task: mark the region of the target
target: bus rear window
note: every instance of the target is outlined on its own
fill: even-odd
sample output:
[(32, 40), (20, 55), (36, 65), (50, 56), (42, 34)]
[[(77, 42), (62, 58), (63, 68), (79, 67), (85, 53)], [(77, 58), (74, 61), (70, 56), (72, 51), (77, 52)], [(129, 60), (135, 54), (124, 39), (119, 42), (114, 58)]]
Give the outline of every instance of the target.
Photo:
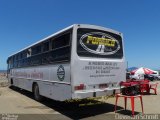
[(109, 58), (121, 58), (123, 57), (123, 53), (122, 38), (120, 35), (116, 34), (106, 31), (97, 30), (93, 29), (89, 29), (79, 28), (77, 31), (77, 53), (79, 56), (86, 57), (92, 57)]

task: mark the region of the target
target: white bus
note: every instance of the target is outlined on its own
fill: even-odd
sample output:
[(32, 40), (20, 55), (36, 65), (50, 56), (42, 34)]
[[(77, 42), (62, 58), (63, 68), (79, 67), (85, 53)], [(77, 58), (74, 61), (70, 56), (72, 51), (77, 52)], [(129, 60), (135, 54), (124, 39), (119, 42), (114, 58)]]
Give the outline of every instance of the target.
[(99, 26), (83, 24), (75, 24), (56, 33), (37, 42), (32, 45), (25, 48), (8, 57), (7, 64), (8, 62), (8, 75), (10, 86), (14, 86), (33, 92), (36, 100), (40, 100), (42, 96), (44, 96), (56, 100), (62, 101), (70, 99), (79, 99), (91, 97), (95, 97), (107, 95), (107, 94), (116, 89), (119, 89), (119, 82), (126, 80), (126, 73), (125, 60), (123, 46), (123, 40), (122, 35), (120, 32)]

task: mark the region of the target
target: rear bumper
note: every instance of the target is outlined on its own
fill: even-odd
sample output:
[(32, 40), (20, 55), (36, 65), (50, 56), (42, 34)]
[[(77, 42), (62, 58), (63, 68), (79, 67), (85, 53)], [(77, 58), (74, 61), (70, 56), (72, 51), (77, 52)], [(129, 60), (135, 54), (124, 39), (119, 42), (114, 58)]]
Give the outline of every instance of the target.
[(91, 97), (97, 97), (111, 95), (115, 92), (113, 91), (119, 92), (120, 91), (120, 87), (114, 87), (116, 88), (111, 88), (99, 89), (85, 90), (81, 90), (75, 91), (72, 95), (72, 99), (77, 99), (75, 98), (81, 99)]

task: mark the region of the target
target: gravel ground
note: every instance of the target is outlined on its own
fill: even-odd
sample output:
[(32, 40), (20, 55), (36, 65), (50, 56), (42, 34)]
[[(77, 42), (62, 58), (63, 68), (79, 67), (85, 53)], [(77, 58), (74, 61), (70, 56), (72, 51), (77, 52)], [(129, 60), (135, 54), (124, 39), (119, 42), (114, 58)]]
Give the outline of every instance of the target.
[[(1, 114), (5, 114), (7, 113), (12, 114), (19, 115), (19, 118), (28, 120), (29, 119), (33, 119), (50, 120), (51, 118), (55, 120), (70, 120), (74, 119), (79, 120), (77, 119), (88, 120), (99, 120), (118, 119), (122, 119), (117, 117), (121, 116), (119, 115), (125, 116), (123, 115), (131, 116), (131, 105), (130, 100), (128, 100), (127, 107), (127, 111), (123, 110), (124, 104), (124, 99), (120, 98), (118, 102), (117, 112), (116, 115), (114, 111), (115, 97), (113, 96), (107, 97), (96, 100), (89, 99), (89, 100), (69, 102), (70, 103), (54, 101), (49, 99), (45, 99), (44, 101), (40, 102), (38, 102), (33, 99), (33, 95), (29, 92), (23, 90), (15, 89), (11, 89), (6, 86), (8, 86), (8, 82), (6, 78), (0, 78), (0, 120), (1, 120)], [(159, 83), (158, 90), (158, 95), (151, 94), (149, 95), (143, 95), (143, 99), (144, 111), (145, 115), (150, 114), (160, 114), (160, 82), (158, 81), (154, 81)], [(139, 99), (135, 99), (135, 114), (137, 115), (141, 115), (141, 107)], [(160, 120), (160, 115), (159, 118)]]
[(5, 77), (0, 77), (0, 87), (7, 87), (8, 85), (8, 79)]

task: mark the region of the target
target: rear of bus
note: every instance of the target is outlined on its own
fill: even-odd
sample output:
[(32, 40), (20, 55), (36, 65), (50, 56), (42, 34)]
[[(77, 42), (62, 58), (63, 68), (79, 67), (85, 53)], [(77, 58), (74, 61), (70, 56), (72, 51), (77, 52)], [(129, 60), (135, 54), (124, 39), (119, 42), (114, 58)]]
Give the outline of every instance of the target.
[(72, 94), (72, 98), (80, 98), (95, 97), (107, 95), (113, 93), (113, 90), (116, 90), (120, 88), (119, 85), (120, 82), (125, 80), (126, 76), (125, 72), (126, 68), (124, 59), (123, 44), (122, 34), (116, 31), (102, 27), (98, 26), (90, 25), (79, 24), (81, 25), (74, 25), (73, 30), (72, 46), (71, 55), (71, 76)]

